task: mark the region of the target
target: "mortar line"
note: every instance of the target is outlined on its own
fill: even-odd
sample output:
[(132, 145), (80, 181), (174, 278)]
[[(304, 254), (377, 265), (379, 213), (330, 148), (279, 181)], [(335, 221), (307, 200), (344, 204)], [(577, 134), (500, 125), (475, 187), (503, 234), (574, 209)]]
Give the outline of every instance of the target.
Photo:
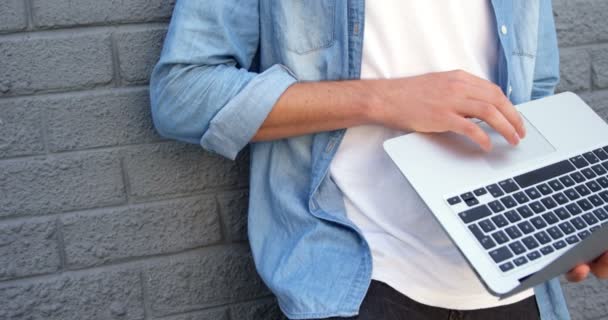
[(144, 271), (140, 269), (139, 273), (141, 290), (140, 290), (142, 297), (143, 309), (144, 315), (144, 319), (149, 319), (148, 315), (151, 313), (148, 310), (148, 305), (149, 307), (148, 300), (148, 294), (146, 288), (146, 286), (144, 280)]
[(57, 236), (56, 234), (59, 255), (60, 261), (60, 270), (62, 271), (66, 270), (67, 262), (65, 248), (65, 244), (63, 230), (63, 225), (58, 217), (55, 221)]
[(114, 80), (113, 82), (115, 87), (120, 87), (122, 83), (122, 79), (120, 69), (120, 60), (119, 58), (117, 44), (115, 32), (110, 33), (111, 50), (113, 69), (113, 74)]
[(26, 31), (29, 31), (34, 30), (33, 13), (33, 6), (31, 0), (25, 0), (24, 2), (26, 18)]
[(121, 153), (120, 157), (120, 161), (121, 175), (125, 192), (126, 196), (127, 204), (128, 205), (132, 203), (131, 192), (131, 187), (130, 182), (124, 161), (124, 157)]

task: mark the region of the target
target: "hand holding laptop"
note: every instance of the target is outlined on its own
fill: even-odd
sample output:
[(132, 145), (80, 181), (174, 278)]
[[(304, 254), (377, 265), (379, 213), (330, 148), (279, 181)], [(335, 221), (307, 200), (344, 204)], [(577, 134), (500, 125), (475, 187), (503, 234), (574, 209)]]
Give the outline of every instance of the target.
[(566, 274), (567, 279), (572, 282), (579, 282), (587, 278), (590, 272), (594, 274), (597, 278), (604, 279), (608, 279), (608, 251), (599, 258), (594, 261), (587, 264), (583, 264), (576, 267)]

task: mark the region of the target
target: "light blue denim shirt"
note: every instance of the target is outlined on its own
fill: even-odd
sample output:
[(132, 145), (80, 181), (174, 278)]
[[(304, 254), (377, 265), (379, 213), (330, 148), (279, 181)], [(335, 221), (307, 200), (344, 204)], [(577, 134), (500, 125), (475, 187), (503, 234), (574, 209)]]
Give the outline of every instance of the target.
[[(200, 145), (206, 149), (232, 159), (249, 143), (278, 99), (289, 86), (299, 81), (358, 79), (360, 75), (364, 22), (364, 0), (181, 0), (177, 2), (160, 60), (153, 72), (151, 84), (152, 112), (156, 128), (164, 136)], [(342, 195), (328, 175), (328, 168), (345, 130), (339, 130), (268, 142), (251, 144), (251, 167), (249, 217), (249, 239), (258, 273), (277, 297), (282, 310), (289, 318), (300, 319), (356, 315), (371, 280), (372, 260), (368, 245), (356, 226), (346, 218)], [(498, 83), (515, 104), (552, 94), (558, 80), (558, 49), (550, 0), (492, 0), (501, 47), (498, 69)], [(536, 288), (536, 296), (543, 319), (569, 319), (568, 313), (558, 281), (554, 280)]]

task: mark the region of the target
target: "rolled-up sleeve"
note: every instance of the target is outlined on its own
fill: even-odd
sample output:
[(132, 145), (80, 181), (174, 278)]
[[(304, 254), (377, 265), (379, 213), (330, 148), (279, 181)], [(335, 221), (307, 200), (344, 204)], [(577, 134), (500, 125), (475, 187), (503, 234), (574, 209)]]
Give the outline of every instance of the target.
[(249, 72), (259, 44), (259, 21), (258, 0), (216, 0), (198, 1), (182, 0), (177, 1), (161, 55), (151, 77), (150, 94), (154, 124), (158, 132), (165, 137), (200, 145), (206, 149), (232, 159), (236, 158), (239, 151), (246, 146), (261, 126), (279, 98), (289, 86), (297, 81), (291, 72), (283, 65), (276, 65), (260, 73)]

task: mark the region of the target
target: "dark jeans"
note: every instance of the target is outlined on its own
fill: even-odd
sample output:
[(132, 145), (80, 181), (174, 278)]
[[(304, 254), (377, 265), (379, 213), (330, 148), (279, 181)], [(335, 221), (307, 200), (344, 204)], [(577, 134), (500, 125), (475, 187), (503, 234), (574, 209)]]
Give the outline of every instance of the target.
[(371, 285), (364, 299), (358, 316), (346, 318), (332, 318), (330, 319), (383, 320), (412, 320), (425, 319), (434, 320), (438, 319), (447, 320), (526, 320), (536, 320), (540, 319), (539, 313), (534, 296), (514, 304), (492, 308), (467, 311), (451, 310), (428, 306), (415, 302), (382, 282), (372, 281)]

